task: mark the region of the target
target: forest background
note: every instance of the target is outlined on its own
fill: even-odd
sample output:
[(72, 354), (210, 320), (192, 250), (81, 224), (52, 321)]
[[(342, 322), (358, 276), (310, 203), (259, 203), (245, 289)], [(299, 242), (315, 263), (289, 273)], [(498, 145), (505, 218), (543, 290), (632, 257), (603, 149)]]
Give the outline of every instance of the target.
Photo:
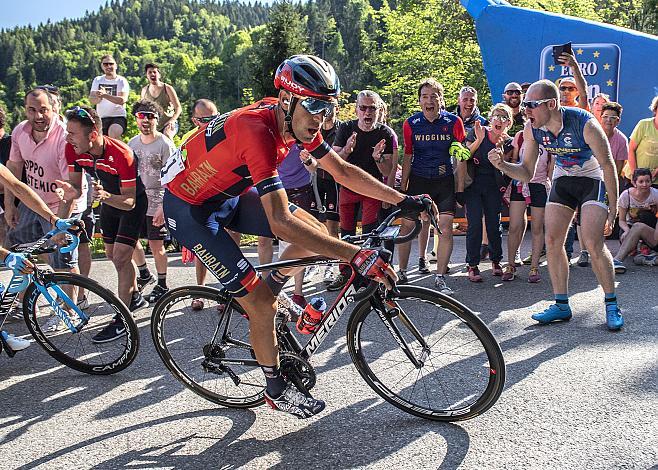
[[(223, 112), (274, 93), (272, 78), (276, 66), (285, 58), (296, 53), (312, 53), (324, 58), (334, 65), (340, 77), (343, 91), (342, 116), (347, 117), (352, 112), (354, 96), (359, 90), (367, 88), (378, 91), (389, 105), (391, 124), (399, 132), (402, 121), (418, 108), (415, 84), (425, 77), (433, 76), (444, 84), (448, 106), (454, 106), (459, 88), (467, 84), (479, 90), (480, 109), (487, 110), (492, 102), (485, 75), (472, 19), (456, 0), (311, 0), (301, 3), (279, 1), (274, 4), (183, 0), (113, 0), (96, 12), (88, 12), (80, 19), (0, 30), (0, 104), (8, 113), (8, 130), (24, 118), (23, 94), (35, 85), (53, 84), (59, 87), (66, 107), (87, 103), (92, 78), (100, 74), (99, 59), (105, 53), (113, 54), (118, 63), (118, 73), (128, 79), (131, 89), (128, 105), (139, 98), (139, 92), (146, 83), (143, 65), (152, 61), (160, 65), (164, 80), (176, 89), (183, 107), (180, 135), (191, 127), (189, 108), (196, 98), (211, 98)], [(612, 24), (658, 35), (658, 0), (511, 0), (513, 5), (555, 12)], [(129, 119), (128, 138), (138, 133), (133, 120)], [(514, 80), (514, 71), (510, 71), (509, 81)]]

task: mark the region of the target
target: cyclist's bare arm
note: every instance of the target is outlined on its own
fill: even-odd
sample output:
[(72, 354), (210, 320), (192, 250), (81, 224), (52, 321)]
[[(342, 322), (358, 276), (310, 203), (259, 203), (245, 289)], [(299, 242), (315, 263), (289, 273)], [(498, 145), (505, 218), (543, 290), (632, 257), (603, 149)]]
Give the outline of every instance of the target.
[(511, 163), (507, 162), (502, 159), (489, 159), (495, 167), (514, 179), (525, 182), (530, 181), (534, 175), (539, 153), (539, 148), (538, 144), (534, 138), (530, 122), (527, 122), (524, 131), (524, 142), (525, 148), (523, 161), (520, 163)]
[(402, 201), (405, 196), (399, 192), (379, 181), (361, 169), (343, 160), (333, 149), (322, 158), (318, 160), (319, 166), (330, 173), (338, 183), (357, 193), (391, 204), (396, 205)]
[(46, 204), (31, 188), (14, 176), (14, 174), (7, 168), (3, 165), (0, 165), (0, 182), (4, 185), (5, 189), (18, 198), (29, 208), (44, 218), (54, 223), (56, 217)]
[(65, 198), (60, 204), (59, 215), (64, 218), (70, 217), (74, 200), (80, 197), (82, 184), (83, 173), (81, 172), (69, 171), (69, 181), (58, 183), (58, 185), (63, 186), (67, 184), (71, 186), (66, 190), (71, 193), (72, 193), (70, 197)]

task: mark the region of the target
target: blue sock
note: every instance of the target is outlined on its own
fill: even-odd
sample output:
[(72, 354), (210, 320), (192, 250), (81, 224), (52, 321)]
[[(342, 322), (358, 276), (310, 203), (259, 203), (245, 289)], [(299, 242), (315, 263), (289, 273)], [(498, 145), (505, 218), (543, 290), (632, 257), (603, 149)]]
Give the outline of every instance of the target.
[(558, 307), (562, 310), (570, 310), (570, 307), (568, 301), (568, 295), (566, 294), (555, 294), (555, 302)]
[(614, 293), (605, 293), (605, 297), (604, 300), (606, 308), (610, 306), (616, 306), (617, 302), (616, 293), (612, 292)]

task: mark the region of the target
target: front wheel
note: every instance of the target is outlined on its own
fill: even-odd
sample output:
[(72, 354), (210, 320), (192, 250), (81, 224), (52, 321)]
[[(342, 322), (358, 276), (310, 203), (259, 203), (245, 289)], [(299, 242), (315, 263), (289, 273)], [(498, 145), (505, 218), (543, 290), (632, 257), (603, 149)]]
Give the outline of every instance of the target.
[[(127, 308), (115, 295), (93, 280), (79, 275), (61, 272), (43, 274), (43, 280), (33, 282), (26, 290), (23, 302), (24, 318), (33, 337), (51, 356), (66, 366), (82, 372), (94, 375), (108, 375), (121, 371), (130, 365), (137, 355), (139, 344), (139, 336), (138, 329)], [(114, 330), (114, 334), (107, 340), (99, 341), (99, 333)], [(85, 289), (84, 302), (77, 303), (79, 289)]]
[(505, 378), (505, 364), (499, 345), (485, 324), (468, 308), (451, 298), (430, 289), (407, 285), (398, 287), (401, 294), (389, 302), (384, 302), (387, 313), (378, 312), (370, 298), (361, 302), (350, 317), (347, 330), (349, 351), (356, 368), (369, 386), (385, 400), (404, 411), (423, 418), (440, 421), (456, 421), (469, 419), (482, 413), (493, 406), (503, 390)]

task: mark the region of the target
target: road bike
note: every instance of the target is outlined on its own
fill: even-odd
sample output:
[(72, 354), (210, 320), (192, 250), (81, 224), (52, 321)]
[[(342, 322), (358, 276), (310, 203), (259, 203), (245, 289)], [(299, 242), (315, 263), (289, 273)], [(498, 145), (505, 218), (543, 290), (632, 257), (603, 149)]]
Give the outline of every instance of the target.
[[(410, 414), (435, 421), (459, 421), (477, 416), (493, 406), (503, 390), (505, 378), (505, 363), (500, 347), (486, 325), (466, 306), (454, 299), (431, 289), (409, 285), (400, 285), (388, 291), (379, 283), (365, 279), (353, 271), (349, 280), (307, 340), (288, 325), (290, 318), (277, 314), (275, 325), (282, 373), (305, 394), (316, 384), (316, 373), (309, 361), (346, 311), (350, 303), (357, 303), (347, 323), (347, 343), (352, 362), (366, 383), (387, 402)], [(249, 341), (248, 315), (227, 291), (201, 286), (175, 288), (159, 300), (152, 313), (151, 334), (157, 351), (169, 371), (189, 389), (214, 403), (233, 408), (255, 407), (264, 403), (265, 380)], [(364, 247), (376, 247), (388, 240), (401, 243), (414, 239), (422, 224), (417, 220), (413, 231), (400, 237), (400, 226), (390, 225), (400, 214), (399, 210), (392, 213), (371, 233), (349, 238), (351, 242), (362, 241)], [(275, 262), (257, 267), (259, 271), (294, 267), (336, 264), (340, 261), (315, 255), (308, 258)], [(203, 299), (205, 309), (196, 312), (192, 307), (193, 299)]]
[[(138, 329), (127, 308), (114, 294), (93, 280), (79, 275), (65, 272), (53, 272), (45, 270), (35, 264), (34, 273), (26, 275), (15, 272), (0, 298), (0, 330), (12, 307), (17, 303), (19, 294), (24, 291), (22, 306), (23, 316), (32, 336), (54, 359), (75, 370), (94, 375), (106, 375), (118, 372), (129, 366), (136, 357), (139, 346), (139, 336)], [(67, 233), (70, 244), (59, 248), (63, 252), (69, 252), (77, 247), (79, 240), (74, 231), (55, 228), (33, 243), (12, 247), (12, 251), (21, 253), (34, 263), (39, 255), (53, 252), (56, 248), (48, 244), (59, 233)], [(125, 335), (111, 342), (98, 343), (92, 339), (97, 333), (116, 320), (117, 326), (125, 328)], [(3, 339), (0, 346), (11, 358), (16, 354)], [(76, 302), (80, 289), (84, 289), (84, 299), (80, 302)]]

